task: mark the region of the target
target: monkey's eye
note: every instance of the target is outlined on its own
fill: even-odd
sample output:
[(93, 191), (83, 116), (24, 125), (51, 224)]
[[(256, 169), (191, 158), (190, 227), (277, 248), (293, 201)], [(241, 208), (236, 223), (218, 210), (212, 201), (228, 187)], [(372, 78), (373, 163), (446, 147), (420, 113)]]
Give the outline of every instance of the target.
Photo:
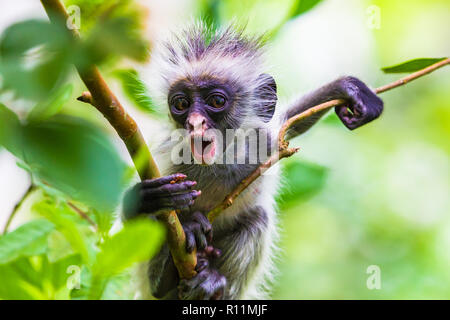
[(177, 110), (182, 111), (188, 108), (189, 106), (189, 102), (185, 97), (180, 96), (172, 98), (172, 106), (177, 109)]
[(225, 97), (223, 95), (217, 94), (213, 94), (215, 95), (210, 96), (207, 101), (207, 104), (215, 108), (217, 108), (219, 109), (223, 107), (226, 101)]

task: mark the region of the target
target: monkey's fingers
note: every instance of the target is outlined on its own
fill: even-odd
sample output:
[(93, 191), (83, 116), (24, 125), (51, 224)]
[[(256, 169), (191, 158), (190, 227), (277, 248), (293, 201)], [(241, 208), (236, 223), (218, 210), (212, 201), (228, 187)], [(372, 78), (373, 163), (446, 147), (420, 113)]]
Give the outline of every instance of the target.
[(184, 181), (179, 183), (171, 184), (165, 184), (161, 186), (150, 188), (142, 188), (141, 190), (141, 194), (143, 197), (148, 196), (160, 196), (167, 195), (167, 196), (179, 193), (185, 193), (191, 190), (197, 183), (194, 181)]
[(194, 249), (195, 248), (200, 251), (204, 250), (207, 246), (207, 240), (206, 236), (203, 232), (200, 224), (196, 222), (190, 222), (183, 225), (183, 228), (185, 232), (186, 236), (186, 249), (189, 253), (193, 251)]
[(189, 253), (193, 252), (193, 251), (196, 247), (196, 243), (194, 234), (185, 228), (184, 229), (186, 240), (186, 251)]
[(193, 190), (188, 193), (172, 195), (168, 197), (158, 197), (154, 200), (159, 201), (162, 206), (166, 206), (171, 207), (175, 209), (177, 209), (185, 206), (194, 204), (194, 200), (199, 196), (201, 195), (201, 191)]
[(226, 280), (224, 276), (220, 274), (217, 270), (207, 268), (198, 273), (192, 278), (188, 280), (184, 280), (180, 281), (179, 290), (179, 295), (181, 299), (195, 300), (202, 299), (206, 300), (219, 299), (223, 298), (224, 293), (226, 285)]
[(173, 174), (166, 176), (162, 177), (153, 179), (145, 180), (141, 183), (142, 188), (153, 188), (161, 186), (167, 184), (174, 184), (178, 182), (183, 181), (187, 176), (181, 173), (175, 173), (177, 174)]
[(142, 203), (142, 209), (145, 212), (153, 212), (164, 209), (177, 210), (183, 209), (189, 206), (194, 204), (194, 200), (202, 193), (196, 190), (193, 190), (188, 193), (184, 194), (179, 194), (166, 197), (160, 197), (148, 196), (143, 198)]
[(212, 230), (212, 226), (210, 222), (206, 216), (202, 213), (198, 211), (193, 214), (193, 220), (200, 224), (202, 232), (205, 234), (207, 242), (210, 243), (212, 242), (212, 238), (213, 234)]
[(204, 251), (208, 258), (218, 258), (220, 257), (222, 253), (220, 249), (215, 248), (212, 246), (207, 246)]
[(197, 275), (190, 279), (182, 279), (180, 282), (178, 287), (180, 299), (185, 300), (199, 300), (204, 298), (204, 292), (199, 287), (202, 282), (206, 281), (208, 277), (207, 269), (197, 273)]
[(383, 110), (383, 101), (361, 81), (355, 78), (350, 77), (346, 81), (348, 87), (347, 90), (347, 95), (348, 105), (338, 106), (334, 109), (336, 113), (346, 127), (352, 130), (357, 128), (379, 117)]
[(355, 129), (375, 119), (375, 118), (379, 116), (375, 114), (368, 111), (365, 107), (358, 104), (348, 106), (340, 106), (336, 107), (336, 112), (338, 116), (346, 127), (351, 130)]

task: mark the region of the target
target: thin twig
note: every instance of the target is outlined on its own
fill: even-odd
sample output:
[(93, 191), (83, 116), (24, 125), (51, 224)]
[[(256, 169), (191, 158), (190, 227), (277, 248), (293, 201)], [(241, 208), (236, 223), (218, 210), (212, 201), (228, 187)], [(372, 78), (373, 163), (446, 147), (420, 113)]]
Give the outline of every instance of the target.
[(407, 76), (394, 82), (384, 86), (380, 87), (375, 90), (375, 93), (379, 94), (392, 89), (406, 84), (411, 81), (430, 73), (446, 65), (450, 64), (450, 58), (446, 58), (446, 59), (440, 61), (423, 69), (422, 69)]
[[(286, 132), (292, 125), (305, 119), (315, 114), (334, 107), (344, 104), (347, 101), (340, 99), (336, 99), (315, 106), (301, 113), (290, 118), (284, 123), (279, 132), (278, 138), (279, 150), (268, 160), (262, 164), (252, 173), (246, 178), (230, 193), (226, 196), (222, 202), (208, 213), (208, 219), (212, 222), (219, 216), (222, 211), (231, 206), (234, 201), (247, 187), (267, 170), (283, 158), (290, 157), (300, 149), (296, 148), (289, 148), (289, 142), (285, 138)], [(446, 65), (450, 64), (450, 58), (447, 58), (430, 66), (413, 73), (403, 78), (374, 90), (374, 92), (378, 94), (406, 84), (411, 81), (421, 77), (438, 69)]]
[(16, 214), (19, 210), (21, 206), (28, 196), (35, 190), (35, 186), (32, 184), (31, 184), (26, 191), (19, 201), (16, 204), (8, 217), (7, 221), (3, 229), (3, 234), (6, 234), (11, 223)]
[(75, 204), (70, 201), (67, 202), (67, 203), (69, 207), (75, 211), (81, 218), (85, 220), (97, 231), (98, 229), (98, 227), (96, 223), (89, 217), (87, 213), (86, 213), (75, 205)]

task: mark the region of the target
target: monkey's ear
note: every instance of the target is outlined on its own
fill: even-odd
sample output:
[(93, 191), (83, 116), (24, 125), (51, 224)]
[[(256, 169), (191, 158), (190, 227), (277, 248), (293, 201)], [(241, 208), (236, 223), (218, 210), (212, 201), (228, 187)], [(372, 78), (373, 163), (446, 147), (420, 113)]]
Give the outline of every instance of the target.
[(258, 116), (262, 118), (264, 122), (269, 122), (272, 118), (274, 114), (277, 101), (277, 87), (276, 83), (274, 79), (271, 75), (263, 73), (259, 76), (257, 81), (260, 85), (256, 91), (256, 97), (257, 101), (256, 111)]

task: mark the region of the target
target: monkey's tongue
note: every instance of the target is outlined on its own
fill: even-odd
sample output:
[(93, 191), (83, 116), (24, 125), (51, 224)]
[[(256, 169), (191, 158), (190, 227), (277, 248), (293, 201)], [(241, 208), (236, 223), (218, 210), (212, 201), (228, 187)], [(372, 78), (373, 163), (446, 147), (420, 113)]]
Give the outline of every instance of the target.
[(210, 161), (213, 160), (215, 153), (215, 145), (213, 141), (214, 140), (206, 140), (202, 137), (192, 137), (191, 140), (191, 151), (195, 159), (199, 162), (203, 164), (209, 164)]

